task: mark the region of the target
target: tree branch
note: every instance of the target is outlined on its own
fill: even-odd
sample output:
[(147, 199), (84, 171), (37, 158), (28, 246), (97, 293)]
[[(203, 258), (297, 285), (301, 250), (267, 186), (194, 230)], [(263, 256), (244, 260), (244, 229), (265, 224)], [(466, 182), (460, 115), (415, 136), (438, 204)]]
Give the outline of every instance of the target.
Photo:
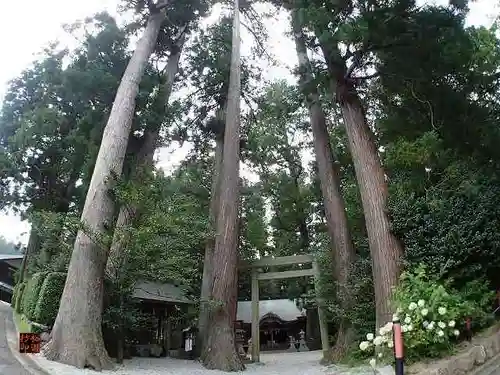
[(373, 78), (375, 78), (381, 75), (380, 72), (375, 72), (375, 73), (364, 76), (359, 76), (351, 77), (352, 80), (357, 81), (367, 80)]
[[(153, 11), (157, 12), (168, 6), (170, 4), (170, 0), (160, 0), (158, 3), (153, 5), (153, 8), (150, 8), (151, 11), (153, 12)], [(148, 0), (148, 8), (151, 1), (152, 0)]]
[(349, 79), (354, 70), (360, 66), (362, 59), (362, 58), (364, 54), (363, 50), (358, 50), (353, 53), (353, 62), (349, 67), (346, 72), (344, 77), (345, 79)]

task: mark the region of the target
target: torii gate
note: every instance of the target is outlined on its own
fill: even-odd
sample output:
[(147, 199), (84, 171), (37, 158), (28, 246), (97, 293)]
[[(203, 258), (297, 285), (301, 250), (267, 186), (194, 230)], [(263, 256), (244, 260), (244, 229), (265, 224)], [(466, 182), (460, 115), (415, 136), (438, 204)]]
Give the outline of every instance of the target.
[[(282, 279), (300, 277), (313, 276), (316, 278), (315, 285), (321, 340), (323, 353), (323, 358), (327, 358), (329, 349), (328, 332), (323, 300), (319, 296), (317, 281), (319, 277), (319, 269), (312, 255), (294, 255), (296, 256), (273, 257), (264, 257), (256, 260), (241, 262), (239, 268), (242, 269), (252, 268), (251, 297), (252, 314), (251, 333), (252, 342), (251, 355), (253, 362), (259, 362), (260, 358), (259, 311), (259, 281), (263, 280)], [(312, 268), (308, 269), (274, 272), (269, 272), (261, 273), (260, 268), (289, 265), (295, 264), (311, 264)]]

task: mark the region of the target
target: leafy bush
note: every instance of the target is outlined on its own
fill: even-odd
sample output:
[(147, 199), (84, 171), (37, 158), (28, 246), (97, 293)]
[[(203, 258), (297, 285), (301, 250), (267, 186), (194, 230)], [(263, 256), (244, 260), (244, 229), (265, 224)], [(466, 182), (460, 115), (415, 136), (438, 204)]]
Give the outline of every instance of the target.
[(21, 302), (21, 312), (26, 315), (26, 313), (29, 309), (29, 306), (33, 288), (36, 281), (37, 280), (33, 280), (33, 278), (31, 278), (27, 280), (24, 290)]
[(57, 272), (53, 272), (48, 274), (44, 281), (40, 291), (39, 297), (35, 308), (34, 321), (43, 325), (52, 326), (57, 316), (60, 302), (66, 279), (66, 273)]
[[(396, 309), (393, 320), (400, 320), (402, 330), (404, 337), (405, 357), (409, 362), (424, 358), (438, 357), (450, 352), (458, 341), (461, 329), (467, 317), (480, 318), (486, 323), (488, 314), (487, 310), (494, 294), (484, 287), (478, 289), (479, 293), (472, 294), (469, 287), (465, 288), (469, 293), (454, 290), (449, 287), (450, 282), (443, 283), (435, 278), (428, 276), (424, 267), (420, 266), (413, 272), (403, 273), (400, 284), (394, 293), (394, 305)], [(393, 322), (388, 322), (385, 326), (381, 327), (377, 335), (370, 333), (366, 335), (366, 340), (360, 343), (359, 348), (366, 353), (371, 353), (378, 346), (377, 355), (382, 361), (392, 356), (393, 341), (392, 334)], [(374, 357), (370, 363), (375, 364)]]
[(442, 172), (442, 179), (439, 184), (431, 187), (427, 186), (421, 193), (416, 194), (402, 182), (398, 189), (393, 185), (389, 204), (392, 228), (395, 233), (405, 244), (405, 259), (410, 267), (415, 267), (424, 262), (433, 272), (442, 274), (446, 278), (452, 277), (455, 284), (462, 285), (466, 282), (486, 277), (493, 286), (500, 287), (500, 258), (497, 251), (500, 240), (500, 207), (497, 203), (500, 198), (500, 178), (498, 172), (489, 167), (475, 165), (457, 161)]
[(41, 272), (33, 275), (33, 276), (28, 282), (26, 288), (24, 292), (23, 305), (23, 313), (29, 320), (33, 320), (36, 306), (41, 288), (44, 281), (48, 273), (46, 272)]
[(15, 310), (16, 304), (16, 303), (18, 292), (20, 287), (20, 283), (19, 283), (15, 285), (13, 289), (11, 301), (11, 305)]
[(23, 295), (26, 288), (26, 282), (24, 282), (19, 284), (18, 285), (18, 289), (16, 294), (16, 298), (14, 301), (15, 306), (15, 310), (17, 313), (21, 313), (22, 311), (22, 305)]

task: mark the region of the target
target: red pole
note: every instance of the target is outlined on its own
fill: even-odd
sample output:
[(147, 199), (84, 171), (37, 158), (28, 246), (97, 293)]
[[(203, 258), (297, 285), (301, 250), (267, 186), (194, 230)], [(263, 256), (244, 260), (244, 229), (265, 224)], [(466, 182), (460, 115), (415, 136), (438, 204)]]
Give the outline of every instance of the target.
[(404, 375), (404, 349), (403, 336), (401, 326), (399, 320), (393, 320), (393, 339), (394, 345), (395, 367), (395, 375)]

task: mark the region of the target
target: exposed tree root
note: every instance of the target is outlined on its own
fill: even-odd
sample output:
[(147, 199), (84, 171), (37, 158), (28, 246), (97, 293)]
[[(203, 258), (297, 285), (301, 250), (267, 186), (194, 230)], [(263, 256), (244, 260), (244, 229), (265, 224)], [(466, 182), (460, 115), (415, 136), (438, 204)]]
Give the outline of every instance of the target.
[(218, 322), (212, 320), (209, 324), (207, 338), (205, 342), (205, 348), (201, 360), (205, 368), (210, 369), (215, 369), (227, 372), (233, 372), (245, 370), (245, 367), (236, 351), (234, 337), (234, 333), (231, 327), (227, 326), (224, 322)]
[[(43, 355), (49, 360), (54, 361), (73, 366), (82, 369), (87, 367), (97, 371), (114, 369), (113, 362), (104, 348), (104, 344), (100, 335), (96, 335), (90, 332), (86, 332), (88, 337), (79, 336), (72, 334), (70, 328), (67, 333), (53, 332), (51, 340), (42, 348)], [(89, 340), (88, 334), (95, 336)]]
[(354, 333), (353, 328), (349, 326), (348, 322), (341, 322), (338, 332), (337, 338), (334, 346), (330, 352), (328, 360), (333, 363), (341, 361), (346, 356), (351, 344), (352, 344), (354, 337)]

